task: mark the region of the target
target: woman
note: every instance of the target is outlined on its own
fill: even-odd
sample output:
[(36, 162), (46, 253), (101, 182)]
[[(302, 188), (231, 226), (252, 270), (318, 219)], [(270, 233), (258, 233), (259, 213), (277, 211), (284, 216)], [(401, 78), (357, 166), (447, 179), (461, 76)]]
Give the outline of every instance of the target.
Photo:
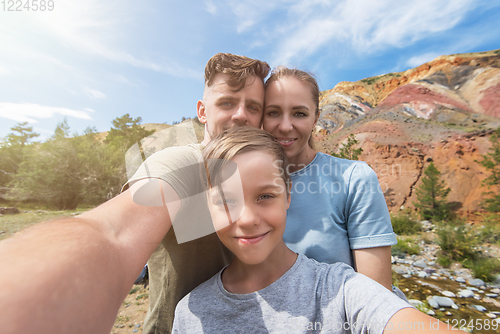
[(311, 135), (319, 116), (319, 89), (315, 79), (308, 72), (280, 67), (273, 71), (266, 83), (266, 93), (263, 128), (272, 134), (283, 147), (290, 163), (290, 170), (292, 181), (292, 200), (287, 215), (287, 225), (284, 238), (290, 249), (322, 262), (332, 263), (341, 261), (350, 265), (359, 272), (375, 280), (387, 288), (391, 290), (391, 245), (397, 243), (392, 227), (385, 200), (376, 175), (366, 163), (336, 158), (314, 150)]

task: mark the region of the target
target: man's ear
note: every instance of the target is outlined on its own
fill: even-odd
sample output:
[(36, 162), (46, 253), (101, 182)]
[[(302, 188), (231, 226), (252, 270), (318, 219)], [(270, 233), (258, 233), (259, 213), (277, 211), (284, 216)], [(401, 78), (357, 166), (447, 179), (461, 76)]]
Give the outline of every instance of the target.
[(205, 124), (206, 124), (207, 120), (206, 112), (204, 104), (205, 103), (201, 100), (200, 99), (197, 103), (197, 115), (200, 122), (200, 123)]
[(289, 208), (291, 201), (291, 195), (292, 185), (292, 181), (290, 180), (288, 184), (288, 191), (289, 189), (287, 199), (287, 205), (286, 209), (290, 209)]

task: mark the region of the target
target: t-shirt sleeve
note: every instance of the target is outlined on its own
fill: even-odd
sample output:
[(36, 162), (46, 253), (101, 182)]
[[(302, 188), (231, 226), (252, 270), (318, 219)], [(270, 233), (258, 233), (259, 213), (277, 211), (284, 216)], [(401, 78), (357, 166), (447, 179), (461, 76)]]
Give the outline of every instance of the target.
[(386, 325), (390, 327), (388, 322), (395, 313), (404, 308), (412, 306), (402, 300), (378, 283), (363, 275), (351, 271), (349, 274), (345, 275), (343, 290), (343, 297), (346, 316), (346, 322), (348, 323), (352, 333), (371, 333), (375, 334), (382, 333)]
[(160, 179), (168, 183), (174, 189), (181, 199), (190, 196), (199, 191), (200, 183), (200, 163), (202, 162), (201, 149), (201, 145), (191, 145), (187, 146), (169, 147), (153, 154), (144, 161), (133, 175), (122, 188), (122, 191), (126, 190), (133, 182), (144, 179), (153, 178)]
[[(135, 181), (146, 179), (159, 179), (168, 183), (180, 198), (180, 207), (172, 221), (172, 225), (175, 232), (176, 239), (178, 243), (188, 242), (215, 232), (212, 220), (206, 202), (206, 191), (207, 185), (203, 160), (201, 153), (201, 145), (190, 145), (186, 146), (169, 147), (150, 156), (140, 166), (124, 187), (124, 190)], [(164, 198), (167, 206), (172, 203), (168, 194), (163, 196), (158, 186), (154, 184), (149, 188), (143, 186), (133, 194), (134, 203), (150, 206), (161, 206)]]
[(397, 243), (396, 237), (393, 231), (387, 205), (376, 174), (365, 162), (357, 162), (353, 167), (351, 172), (348, 176), (348, 190), (346, 206), (347, 227), (351, 249), (358, 249), (387, 246), (393, 245)]

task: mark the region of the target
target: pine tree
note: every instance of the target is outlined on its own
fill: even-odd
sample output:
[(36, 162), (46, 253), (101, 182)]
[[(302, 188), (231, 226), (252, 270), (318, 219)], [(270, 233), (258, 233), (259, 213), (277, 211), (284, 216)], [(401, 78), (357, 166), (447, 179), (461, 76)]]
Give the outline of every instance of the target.
[(140, 116), (134, 119), (128, 114), (123, 115), (125, 116), (115, 118), (112, 122), (113, 126), (108, 133), (104, 142), (119, 149), (124, 152), (133, 145), (138, 142), (142, 139), (154, 133), (154, 130), (147, 130), (143, 127), (139, 126), (142, 120)]
[(4, 139), (0, 140), (0, 195), (6, 195), (11, 189), (8, 185), (13, 179), (15, 177), (20, 164), (25, 158), (25, 154), (30, 145), (30, 140), (40, 135), (34, 132), (33, 133), (33, 128), (28, 126), (27, 122), (19, 123), (11, 128), (12, 133), (8, 134)]
[(354, 160), (358, 160), (359, 156), (363, 151), (363, 149), (362, 148), (354, 149), (354, 146), (359, 143), (358, 142), (353, 133), (347, 139), (347, 143), (343, 144), (338, 154), (333, 152), (331, 154), (332, 156), (345, 159)]
[[(483, 166), (491, 173), (483, 182), (483, 185), (487, 186), (488, 188), (500, 186), (500, 127), (491, 135), (490, 140), (492, 146), (487, 154), (482, 156), (483, 160), (478, 162)], [(500, 194), (491, 191), (486, 193), (492, 197), (485, 199), (484, 207), (487, 210), (494, 213), (500, 213)]]
[(445, 219), (449, 217), (449, 207), (447, 203), (447, 197), (451, 189), (446, 186), (444, 181), (440, 179), (440, 171), (435, 166), (433, 162), (431, 162), (424, 172), (425, 176), (422, 179), (422, 184), (416, 189), (416, 193), (418, 202), (414, 202), (415, 207), (419, 210), (420, 214), (423, 219)]

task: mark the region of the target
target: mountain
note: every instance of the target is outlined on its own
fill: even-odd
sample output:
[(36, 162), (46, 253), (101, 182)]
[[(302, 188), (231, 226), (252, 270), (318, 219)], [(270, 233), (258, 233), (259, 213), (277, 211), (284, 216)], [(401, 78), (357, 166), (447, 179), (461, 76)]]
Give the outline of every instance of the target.
[(476, 162), (490, 147), (489, 136), (493, 129), (500, 127), (500, 49), (486, 52), (441, 56), (429, 62), (407, 71), (368, 78), (355, 82), (341, 82), (332, 89), (321, 93), (320, 107), (321, 111), (315, 135), (317, 149), (330, 154), (353, 132), (363, 149), (360, 159), (366, 161), (377, 173), (390, 210), (397, 211), (403, 206), (411, 207), (416, 198), (414, 191), (419, 184), (424, 168), (432, 161), (441, 172), (443, 178), (451, 189), (448, 199), (464, 213), (480, 211), (485, 188), (481, 187), (481, 182), (487, 175), (485, 169)]

